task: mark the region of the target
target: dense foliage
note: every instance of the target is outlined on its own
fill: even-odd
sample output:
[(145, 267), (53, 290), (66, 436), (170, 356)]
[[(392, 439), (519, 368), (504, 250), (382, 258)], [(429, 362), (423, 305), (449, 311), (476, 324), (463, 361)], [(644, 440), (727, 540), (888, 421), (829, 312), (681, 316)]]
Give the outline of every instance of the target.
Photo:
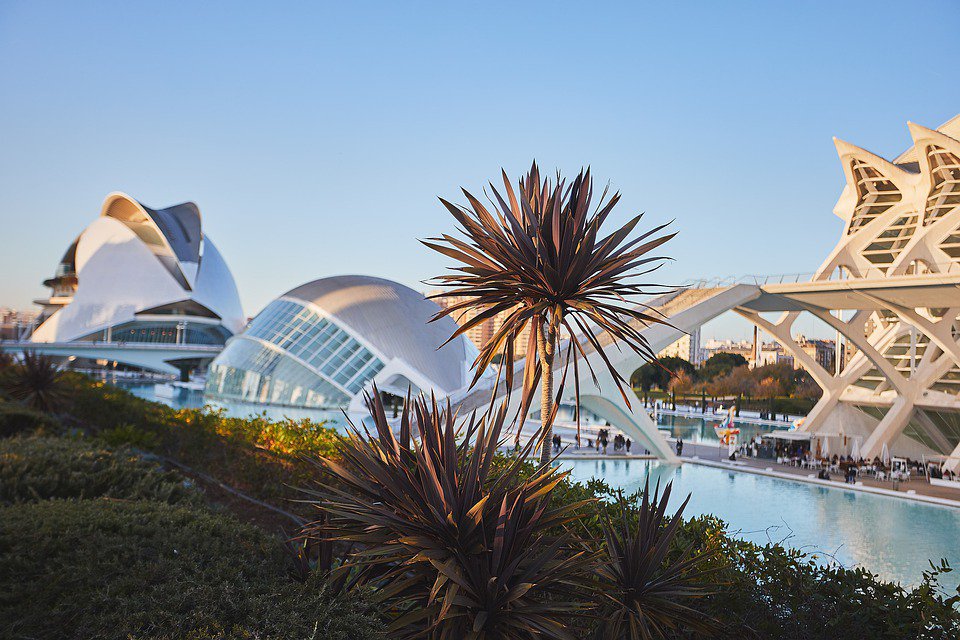
[(292, 486), (302, 486), (314, 477), (315, 469), (305, 458), (333, 455), (338, 435), (335, 430), (320, 423), (293, 419), (271, 420), (262, 415), (245, 418), (229, 417), (221, 411), (209, 409), (176, 409), (138, 398), (122, 389), (68, 372), (64, 377), (67, 407), (71, 422), (113, 446), (129, 445), (152, 453), (218, 479), (232, 487), (269, 502), (285, 504), (299, 496)]
[[(788, 363), (770, 364), (754, 368), (748, 367), (745, 359), (738, 354), (718, 353), (711, 357), (698, 369), (682, 358), (670, 357), (663, 358), (657, 363), (647, 363), (634, 372), (631, 379), (635, 391), (641, 395), (648, 394), (654, 389), (679, 395), (704, 395), (711, 397), (769, 399), (762, 407), (776, 412), (788, 411), (788, 407), (797, 406), (809, 410), (810, 401), (816, 400), (823, 392), (804, 369), (795, 369)], [(771, 398), (781, 401), (782, 405), (771, 406), (769, 402)], [(789, 400), (800, 401), (790, 406)]]
[(5, 402), (0, 399), (0, 439), (26, 433), (57, 433), (60, 429), (60, 421), (56, 416), (29, 408), (16, 402)]
[(596, 545), (594, 536), (582, 537), (580, 526), (594, 500), (555, 500), (553, 493), (569, 474), (549, 466), (533, 469), (526, 463), (532, 443), (508, 460), (497, 454), (507, 407), (472, 421), (459, 434), (451, 409), (419, 399), (404, 407), (398, 438), (387, 421), (379, 395), (367, 399), (377, 432), (372, 435), (355, 430), (340, 450), (342, 459), (322, 461), (332, 481), (321, 485), (316, 505), (327, 517), (310, 528), (313, 535), (353, 543), (357, 550), (338, 571), (355, 573), (356, 584), (376, 586), (375, 597), (384, 603), (393, 635), (399, 638), (517, 640), (536, 637), (571, 640), (589, 633), (590, 623), (599, 616), (598, 637), (639, 639), (660, 636), (662, 631), (683, 628), (703, 628), (702, 617), (688, 603), (703, 594), (699, 565), (710, 553), (668, 562), (666, 556), (681, 520), (664, 521), (669, 489), (651, 502), (647, 493), (637, 510), (620, 499), (615, 523), (604, 511), (602, 545)]
[(108, 497), (129, 500), (152, 500), (171, 503), (200, 501), (197, 494), (181, 475), (164, 469), (157, 464), (128, 449), (113, 450), (99, 445), (96, 441), (66, 438), (31, 437), (0, 440), (0, 504), (5, 504), (52, 499)]
[(152, 502), (98, 500), (50, 501), (5, 507), (0, 512), (0, 636), (5, 638), (116, 639), (215, 638), (259, 639), (322, 638), (356, 640), (378, 637), (378, 625), (360, 598), (334, 598), (325, 589), (318, 575), (303, 585), (288, 576), (290, 561), (280, 540), (230, 517), (203, 509)]
[[(944, 566), (929, 570), (918, 587), (908, 590), (865, 571), (824, 565), (812, 556), (776, 545), (761, 546), (735, 539), (715, 517), (679, 520), (652, 498), (643, 517), (644, 492), (622, 497), (599, 480), (583, 484), (517, 459), (467, 447), (462, 438), (450, 445), (449, 420), (425, 438), (410, 439), (413, 422), (393, 441), (381, 411), (372, 449), (355, 436), (341, 445), (333, 433), (315, 425), (296, 435), (296, 424), (238, 420), (205, 411), (177, 412), (67, 373), (67, 403), (55, 421), (45, 412), (33, 412), (47, 436), (0, 439), (0, 524), (0, 637), (98, 637), (349, 638), (376, 637), (379, 615), (408, 632), (425, 620), (398, 623), (399, 613), (418, 609), (438, 618), (437, 604), (464, 613), (444, 628), (462, 631), (462, 620), (472, 620), (467, 638), (481, 616), (469, 612), (464, 593), (504, 599), (519, 595), (555, 632), (573, 637), (630, 637), (628, 630), (608, 623), (660, 610), (639, 598), (666, 575), (685, 578), (670, 603), (691, 608), (677, 629), (662, 624), (666, 637), (813, 639), (844, 637), (947, 639), (960, 637), (960, 599), (937, 583)], [(226, 511), (236, 508), (205, 484), (192, 488), (163, 460), (187, 461), (222, 480), (243, 485), (260, 498), (279, 499), (296, 494), (286, 483), (316, 477), (316, 467), (297, 457), (308, 448), (344, 470), (366, 469), (365, 488), (325, 475), (329, 495), (318, 504), (332, 516), (312, 532), (354, 540), (354, 544), (324, 544), (320, 559), (310, 548), (295, 566), (275, 532), (241, 524)], [(580, 585), (574, 595), (543, 589), (514, 575), (508, 588), (489, 578), (509, 564), (508, 557), (555, 568), (555, 575), (536, 573), (537, 579)], [(381, 544), (391, 552), (381, 569), (400, 558), (418, 558), (407, 566), (412, 581), (392, 591), (381, 582), (391, 580), (355, 553)], [(341, 598), (339, 579), (328, 585), (324, 568), (332, 565), (352, 588)], [(388, 527), (366, 531), (359, 521), (392, 516)], [(706, 636), (694, 621), (712, 619), (718, 623)], [(518, 614), (514, 612), (477, 628), (493, 628)], [(378, 600), (376, 614), (364, 608), (370, 596)], [(455, 596), (449, 595), (461, 574), (467, 577)], [(436, 562), (438, 549), (456, 562)], [(483, 592), (473, 572), (488, 576)], [(521, 536), (506, 544), (495, 543), (499, 536)], [(675, 569), (695, 560), (694, 573)], [(554, 556), (537, 556), (544, 543)], [(383, 587), (372, 595), (362, 585)], [(291, 571), (307, 582), (290, 581)], [(490, 551), (500, 548), (496, 564)]]

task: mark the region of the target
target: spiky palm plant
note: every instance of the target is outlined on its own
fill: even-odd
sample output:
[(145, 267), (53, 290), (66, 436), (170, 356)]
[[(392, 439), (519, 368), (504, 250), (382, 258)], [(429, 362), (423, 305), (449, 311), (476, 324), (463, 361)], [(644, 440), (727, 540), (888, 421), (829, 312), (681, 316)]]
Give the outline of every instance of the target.
[(0, 375), (0, 383), (9, 397), (37, 410), (46, 411), (56, 411), (62, 407), (66, 393), (63, 386), (62, 375), (59, 364), (56, 360), (47, 356), (25, 351), (22, 355), (20, 362), (5, 367)]
[(530, 445), (504, 469), (491, 474), (507, 408), (473, 419), (459, 433), (451, 409), (423, 399), (408, 400), (400, 417), (399, 436), (393, 433), (378, 392), (367, 398), (375, 433), (351, 429), (340, 450), (341, 461), (322, 459), (321, 467), (329, 477), (316, 492), (316, 503), (327, 518), (306, 529), (308, 535), (356, 544), (359, 550), (338, 571), (360, 576), (353, 582), (375, 587), (372, 597), (379, 598), (389, 616), (391, 638), (465, 639), (573, 638), (564, 624), (565, 618), (583, 609), (576, 594), (584, 589), (587, 556), (562, 525), (577, 519), (581, 504), (550, 505), (550, 493), (567, 474), (547, 468), (525, 478), (523, 472)]
[(645, 485), (640, 508), (633, 506), (619, 492), (616, 502), (604, 512), (602, 523), (604, 534), (603, 556), (597, 572), (602, 603), (599, 610), (600, 623), (595, 634), (596, 640), (649, 640), (672, 637), (677, 630), (684, 629), (709, 637), (717, 631), (717, 623), (689, 605), (695, 599), (709, 594), (704, 587), (712, 570), (703, 567), (713, 556), (707, 552), (693, 555), (690, 548), (685, 549), (678, 559), (668, 557), (681, 520), (680, 517), (689, 500), (689, 495), (670, 519), (665, 515), (673, 484), (669, 482), (661, 495), (659, 483), (650, 495), (649, 482)]
[[(444, 234), (424, 241), (425, 245), (459, 262), (451, 274), (441, 276), (434, 282), (445, 290), (440, 295), (458, 296), (463, 300), (442, 310), (436, 317), (450, 315), (456, 318), (468, 308), (481, 311), (462, 324), (451, 339), (504, 311), (509, 313), (502, 325), (481, 349), (475, 363), (474, 385), (499, 355), (501, 371), (506, 365), (507, 387), (511, 386), (515, 342), (525, 329), (529, 329), (523, 385), (523, 414), (542, 375), (541, 442), (550, 443), (555, 412), (554, 379), (562, 332), (571, 338), (564, 356), (563, 371), (573, 362), (576, 396), (579, 405), (579, 373), (576, 360), (582, 356), (593, 374), (592, 364), (586, 358), (588, 348), (596, 351), (612, 376), (624, 400), (630, 405), (624, 380), (604, 354), (599, 337), (605, 333), (650, 361), (656, 358), (640, 329), (664, 320), (636, 301), (638, 296), (650, 293), (649, 286), (635, 282), (635, 278), (657, 268), (665, 258), (650, 254), (676, 234), (658, 235), (665, 224), (631, 238), (643, 214), (605, 236), (600, 232), (620, 198), (619, 192), (607, 198), (606, 188), (593, 209), (593, 181), (589, 169), (581, 171), (569, 185), (558, 173), (556, 180), (541, 178), (536, 162), (515, 190), (502, 170), (503, 194), (491, 183), (491, 209), (463, 189), (469, 206), (462, 206), (440, 199), (456, 220), (465, 239)], [(541, 465), (550, 460), (549, 445), (541, 448)]]

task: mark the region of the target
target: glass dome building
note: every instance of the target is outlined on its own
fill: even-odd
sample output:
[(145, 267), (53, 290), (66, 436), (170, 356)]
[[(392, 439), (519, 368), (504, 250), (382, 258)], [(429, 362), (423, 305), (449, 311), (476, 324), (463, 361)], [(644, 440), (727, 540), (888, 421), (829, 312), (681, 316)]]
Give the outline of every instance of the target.
[(350, 275), (320, 279), (297, 287), (265, 306), (243, 333), (231, 339), (209, 368), (206, 392), (212, 399), (298, 407), (361, 409), (362, 391), (376, 383), (381, 391), (404, 397), (408, 389), (445, 396), (465, 386), (477, 350), (464, 336), (442, 345), (458, 328), (449, 317), (430, 323), (439, 306), (411, 288), (385, 279)]

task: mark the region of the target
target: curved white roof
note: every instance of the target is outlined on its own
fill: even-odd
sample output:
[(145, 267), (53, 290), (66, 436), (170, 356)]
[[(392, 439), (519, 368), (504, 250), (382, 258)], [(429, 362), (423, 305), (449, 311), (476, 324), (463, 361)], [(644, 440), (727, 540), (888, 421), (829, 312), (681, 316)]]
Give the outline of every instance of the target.
[(206, 321), (217, 321), (232, 334), (241, 331), (245, 322), (235, 282), (224, 260), (212, 242), (201, 232), (199, 211), (193, 203), (187, 203), (161, 210), (149, 209), (125, 194), (113, 193), (108, 196), (97, 219), (83, 231), (71, 249), (78, 282), (76, 291), (69, 303), (57, 311), (34, 331), (31, 340), (41, 342), (66, 342), (79, 339), (101, 330), (136, 320), (138, 315), (149, 315), (158, 309), (175, 307), (188, 310), (188, 316), (199, 312)]
[(337, 322), (389, 358), (401, 359), (447, 393), (460, 388), (468, 383), (467, 373), (475, 355), (475, 349), (464, 336), (440, 347), (457, 329), (456, 323), (448, 316), (431, 323), (430, 319), (441, 309), (438, 305), (411, 288), (390, 280), (362, 275), (342, 275), (315, 280), (290, 290), (283, 297), (296, 299), (316, 305)]

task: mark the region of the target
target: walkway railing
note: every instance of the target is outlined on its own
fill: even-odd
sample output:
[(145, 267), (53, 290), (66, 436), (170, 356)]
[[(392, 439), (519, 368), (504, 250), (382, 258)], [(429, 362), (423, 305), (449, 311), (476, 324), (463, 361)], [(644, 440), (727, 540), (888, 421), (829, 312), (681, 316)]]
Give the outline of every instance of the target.
[(86, 349), (109, 349), (150, 350), (163, 351), (167, 350), (188, 351), (207, 353), (216, 352), (223, 349), (222, 345), (210, 345), (175, 343), (146, 343), (124, 342), (88, 341), (60, 342), (36, 342), (13, 340), (0, 340), (0, 347), (8, 350), (13, 349), (41, 350), (66, 348), (71, 349), (81, 348)]
[[(732, 275), (706, 278), (695, 278), (682, 283), (681, 288), (713, 288), (728, 287), (740, 284), (746, 284), (760, 286), (771, 284), (791, 284), (812, 281), (817, 272), (802, 272), (804, 273), (760, 274)], [(841, 281), (885, 278), (894, 275), (902, 277), (915, 275), (936, 274), (955, 274), (960, 273), (960, 262), (952, 262), (927, 264), (922, 265), (925, 271), (918, 273), (914, 271), (887, 275), (887, 267), (872, 267), (855, 277), (845, 270), (842, 274), (837, 270), (822, 281)]]

